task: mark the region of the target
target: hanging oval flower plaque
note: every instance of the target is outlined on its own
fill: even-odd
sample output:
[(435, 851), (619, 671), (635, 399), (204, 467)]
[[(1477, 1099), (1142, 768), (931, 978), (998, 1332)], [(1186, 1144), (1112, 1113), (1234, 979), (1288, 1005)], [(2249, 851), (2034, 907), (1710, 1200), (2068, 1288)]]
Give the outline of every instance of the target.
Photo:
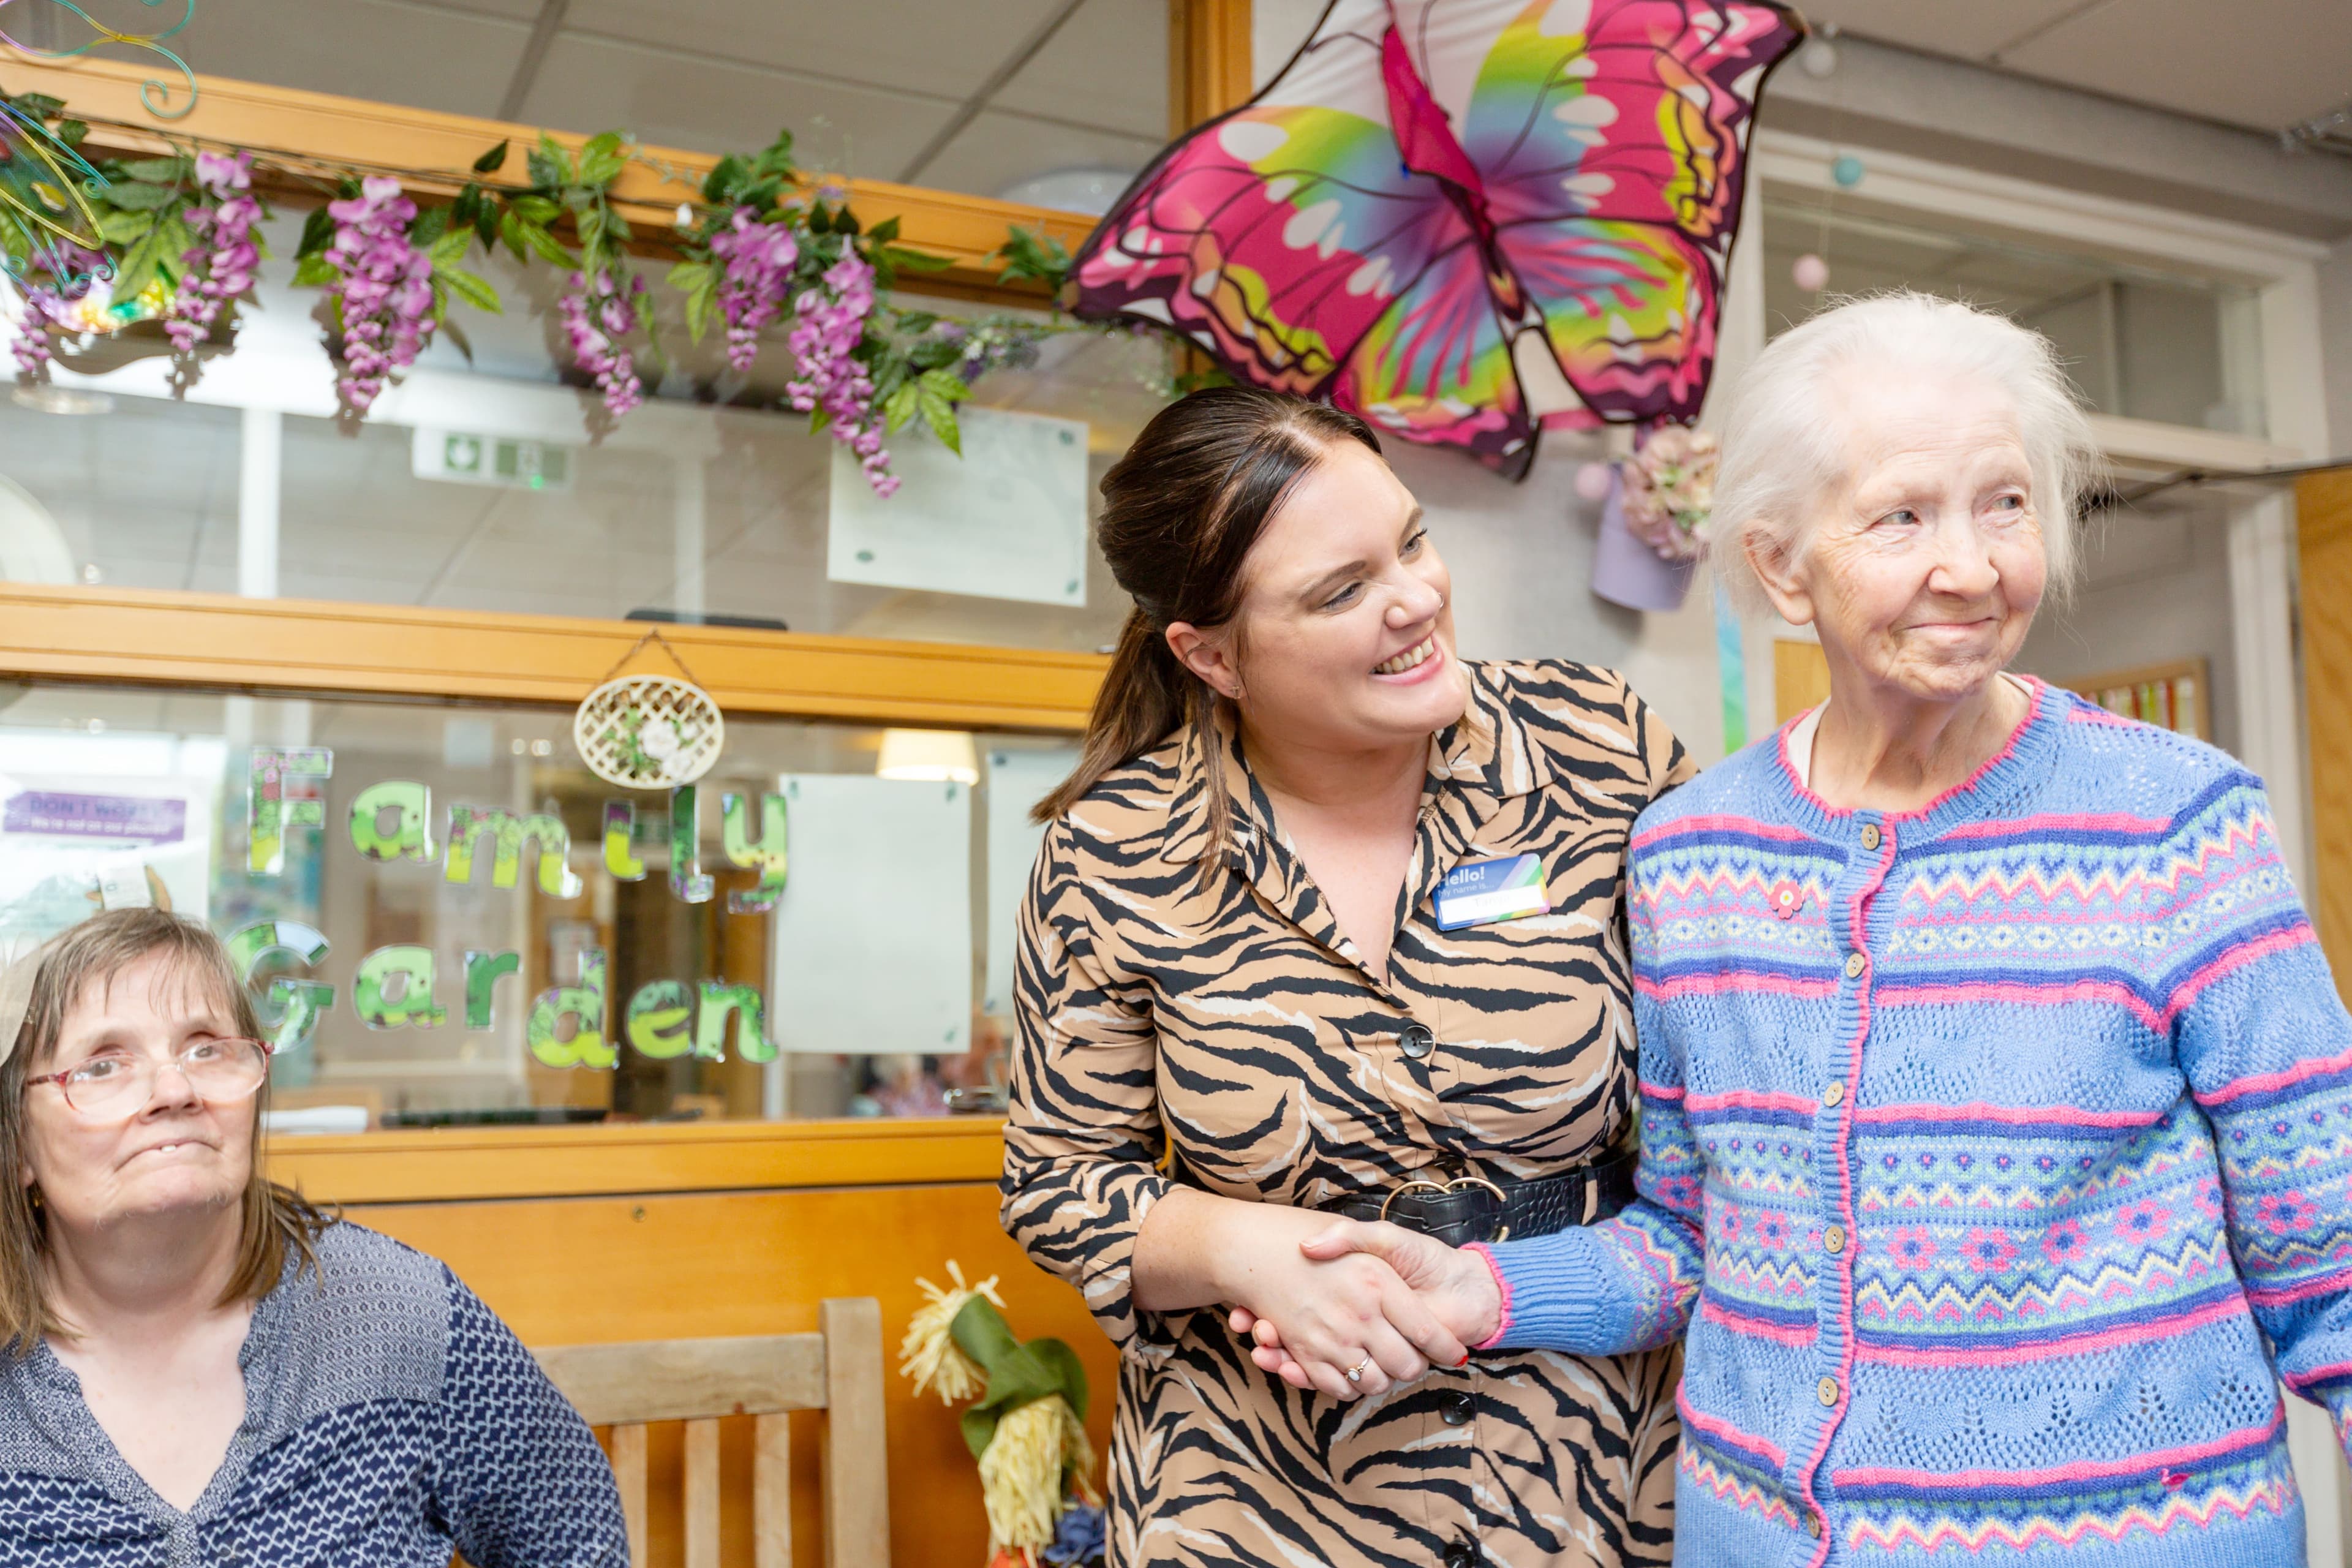
[(625, 787), (652, 790), (694, 783), (716, 764), (724, 742), (724, 721), (718, 704), (702, 689), (687, 680), (657, 675), (634, 675), (608, 680), (589, 693), (575, 713), (573, 739), (581, 758), (600, 778)]

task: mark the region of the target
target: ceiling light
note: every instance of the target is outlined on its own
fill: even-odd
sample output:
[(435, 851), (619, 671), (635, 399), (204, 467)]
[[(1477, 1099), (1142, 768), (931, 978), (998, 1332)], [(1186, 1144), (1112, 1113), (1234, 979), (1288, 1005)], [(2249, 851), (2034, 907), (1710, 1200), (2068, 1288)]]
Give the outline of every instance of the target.
[(971, 734), (961, 731), (890, 729), (884, 732), (877, 763), (877, 776), (896, 780), (977, 784), (979, 773), (975, 747)]
[(79, 390), (45, 384), (37, 385), (19, 384), (13, 389), (12, 399), (18, 405), (45, 413), (72, 416), (89, 416), (110, 413), (115, 405), (113, 397), (107, 393)]
[(1108, 166), (1076, 166), (1048, 171), (1013, 182), (1001, 188), (997, 195), (1002, 200), (1099, 217), (1107, 214), (1135, 176), (1135, 171)]

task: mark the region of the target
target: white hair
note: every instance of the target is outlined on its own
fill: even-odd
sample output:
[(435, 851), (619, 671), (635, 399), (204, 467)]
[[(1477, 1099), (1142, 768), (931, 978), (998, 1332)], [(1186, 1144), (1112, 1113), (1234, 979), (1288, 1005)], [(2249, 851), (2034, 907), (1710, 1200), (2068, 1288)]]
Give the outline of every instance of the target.
[(1735, 386), (1724, 429), (1711, 525), (1711, 557), (1738, 605), (1751, 614), (1769, 607), (1748, 556), (1751, 543), (1769, 557), (1799, 561), (1821, 506), (1847, 480), (1848, 434), (1825, 388), (1847, 370), (1902, 368), (1990, 384), (2009, 399), (2031, 471), (2031, 502), (2042, 530), (2049, 598), (2063, 602), (2075, 580), (2077, 501), (2098, 470), (2100, 453), (2072, 383), (2049, 339), (2000, 314), (1916, 291), (1897, 291), (1843, 301), (1817, 313), (1769, 344)]

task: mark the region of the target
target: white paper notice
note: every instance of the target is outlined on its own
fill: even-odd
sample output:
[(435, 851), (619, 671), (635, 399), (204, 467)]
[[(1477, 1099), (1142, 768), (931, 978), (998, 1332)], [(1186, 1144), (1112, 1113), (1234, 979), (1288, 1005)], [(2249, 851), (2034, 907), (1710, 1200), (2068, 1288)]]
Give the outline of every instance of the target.
[(830, 479), (828, 576), (836, 581), (1075, 606), (1084, 605), (1087, 552), (1087, 427), (1084, 423), (966, 405), (959, 409), (961, 458), (914, 425), (891, 438), (892, 468), (902, 485), (887, 500), (874, 495), (854, 456), (836, 445)]
[(986, 781), (986, 950), (983, 1013), (999, 1016), (1012, 1013), (1017, 917), (1046, 829), (1030, 821), (1031, 807), (1074, 770), (1080, 753), (1075, 748), (1000, 749), (988, 753)]
[(790, 1052), (961, 1055), (971, 1044), (972, 940), (971, 866), (972, 811), (969, 786), (962, 784), (891, 780), (856, 774), (786, 774), (780, 783), (790, 810), (790, 879), (772, 921), (772, 978), (768, 1001), (773, 1039)]

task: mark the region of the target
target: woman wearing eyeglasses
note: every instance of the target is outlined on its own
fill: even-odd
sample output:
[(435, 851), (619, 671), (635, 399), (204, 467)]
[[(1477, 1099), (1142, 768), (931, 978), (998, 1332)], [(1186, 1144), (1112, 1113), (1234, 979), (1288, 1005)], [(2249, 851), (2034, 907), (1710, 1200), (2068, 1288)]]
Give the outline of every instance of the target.
[(455, 1549), (478, 1568), (621, 1568), (628, 1560), (612, 1473), (589, 1431), (503, 1324), (440, 1263), (317, 1209), (266, 1178), (257, 1140), (268, 1056), (252, 1005), (218, 940), (205, 928), (160, 910), (126, 909), (83, 921), (0, 977), (0, 1562), (116, 1568), (210, 1563), (446, 1568)]

